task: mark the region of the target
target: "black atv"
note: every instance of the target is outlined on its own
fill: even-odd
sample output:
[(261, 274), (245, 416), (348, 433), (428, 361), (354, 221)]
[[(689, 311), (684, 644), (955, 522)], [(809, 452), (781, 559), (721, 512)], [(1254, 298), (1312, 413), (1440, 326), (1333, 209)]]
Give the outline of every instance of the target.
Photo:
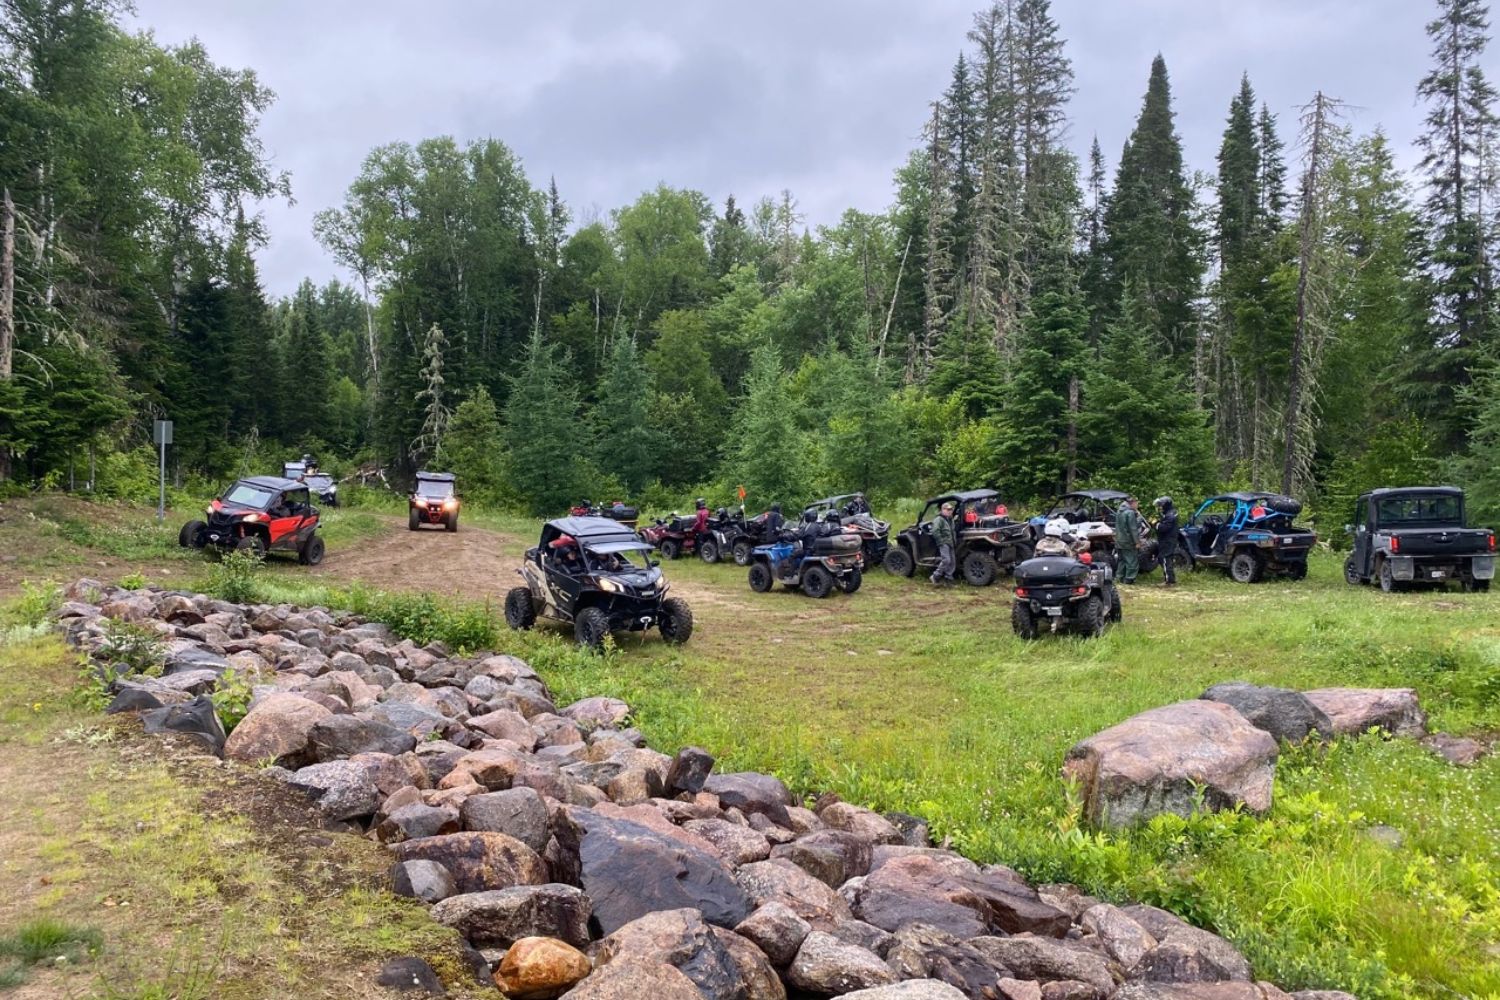
[(1012, 521), (997, 492), (987, 489), (946, 494), (928, 500), (917, 523), (901, 531), (891, 543), (883, 562), (885, 569), (897, 576), (911, 577), (917, 568), (932, 569), (940, 562), (939, 549), (932, 535), (932, 518), (944, 503), (954, 503), (957, 543), (955, 553), (957, 566), (966, 582), (973, 586), (989, 586), (1001, 572), (1008, 572), (1017, 564), (1030, 557), (1033, 547), (1032, 529), (1027, 523)]
[(332, 476), (318, 471), (309, 471), (301, 477), (303, 482), (308, 486), (310, 493), (322, 503), (330, 507), (339, 507), (338, 494), (338, 487)]
[(668, 588), (659, 567), (648, 558), (652, 547), (616, 520), (590, 517), (571, 517), (552, 520), (543, 527), (538, 545), (526, 552), (519, 572), (526, 584), (508, 591), (503, 612), (512, 629), (530, 629), (541, 616), (572, 625), (579, 644), (595, 649), (601, 648), (610, 633), (658, 628), (664, 640), (674, 644), (686, 643), (693, 631), (693, 616), (685, 600), (667, 597)]
[(1018, 637), (1028, 640), (1036, 639), (1044, 630), (1054, 634), (1069, 631), (1088, 637), (1099, 637), (1110, 624), (1117, 623), (1122, 619), (1121, 601), (1110, 566), (1103, 561), (1092, 563), (1068, 556), (1040, 556), (1022, 562), (1014, 569), (1015, 595), (1011, 617), (1013, 630)]
[(325, 551), (324, 540), (316, 534), (320, 522), (319, 511), (312, 505), (307, 485), (293, 480), (270, 476), (241, 479), (212, 502), (206, 511), (208, 521), (194, 520), (185, 523), (179, 532), (179, 544), (184, 548), (245, 551), (259, 559), (272, 552), (295, 554), (303, 565), (316, 565), (322, 561)]

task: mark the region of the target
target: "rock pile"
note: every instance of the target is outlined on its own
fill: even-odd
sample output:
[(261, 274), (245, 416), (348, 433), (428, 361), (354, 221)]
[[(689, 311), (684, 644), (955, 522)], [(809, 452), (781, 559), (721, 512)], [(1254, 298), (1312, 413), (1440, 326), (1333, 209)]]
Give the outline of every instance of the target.
[[(714, 772), (712, 755), (693, 747), (668, 755), (646, 748), (622, 701), (594, 697), (562, 706), (525, 662), (508, 655), (453, 656), (438, 643), (420, 648), (377, 623), (317, 608), (233, 605), (197, 594), (118, 589), (80, 580), (58, 615), (70, 641), (92, 655), (111, 682), (113, 712), (137, 712), (148, 730), (179, 732), (225, 758), (259, 766), (310, 797), (331, 827), (361, 832), (389, 846), (394, 891), (430, 902), (432, 916), (467, 939), (486, 978), (516, 1000), (783, 1000), (789, 996), (846, 996), (863, 1000), (1270, 1000), (1288, 995), (1252, 978), (1249, 964), (1229, 943), (1153, 907), (1113, 907), (1065, 886), (1033, 887), (1003, 865), (983, 866), (930, 844), (925, 825), (908, 815), (881, 815), (826, 794), (810, 808), (769, 774)], [(160, 634), (167, 650), (160, 677), (117, 671), (102, 654), (110, 619), (135, 622)], [(209, 696), (231, 673), (253, 685), (249, 711), (227, 737)], [(392, 983), (432, 989), (429, 968), (397, 962), (385, 974)]]

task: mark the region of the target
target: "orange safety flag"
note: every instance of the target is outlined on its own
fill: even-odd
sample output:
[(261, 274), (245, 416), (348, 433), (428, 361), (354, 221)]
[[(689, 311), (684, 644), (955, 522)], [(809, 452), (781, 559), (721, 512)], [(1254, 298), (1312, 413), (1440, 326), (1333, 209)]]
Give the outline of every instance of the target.
[(741, 501), (745, 500), (747, 495), (746, 491), (743, 485), (738, 486), (738, 496)]

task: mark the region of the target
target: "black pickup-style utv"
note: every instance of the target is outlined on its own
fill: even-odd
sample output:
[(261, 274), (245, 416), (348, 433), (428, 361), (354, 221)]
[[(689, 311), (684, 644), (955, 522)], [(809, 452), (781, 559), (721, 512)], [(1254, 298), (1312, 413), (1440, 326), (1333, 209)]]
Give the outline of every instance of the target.
[(1423, 586), (1440, 587), (1456, 580), (1465, 591), (1487, 592), (1495, 575), (1496, 535), (1491, 529), (1466, 527), (1463, 490), (1450, 486), (1377, 489), (1358, 497), (1354, 522), (1344, 529), (1353, 536), (1353, 549), (1344, 566), (1345, 580), (1353, 585), (1377, 582), (1385, 592)]
[(504, 610), (506, 621), (514, 629), (530, 629), (540, 615), (572, 626), (579, 644), (600, 649), (609, 633), (657, 628), (668, 643), (686, 643), (693, 631), (693, 614), (685, 601), (667, 596), (669, 589), (658, 566), (648, 558), (653, 548), (619, 521), (592, 517), (566, 517), (545, 523), (538, 545), (526, 551), (519, 572), (525, 584), (508, 591)]

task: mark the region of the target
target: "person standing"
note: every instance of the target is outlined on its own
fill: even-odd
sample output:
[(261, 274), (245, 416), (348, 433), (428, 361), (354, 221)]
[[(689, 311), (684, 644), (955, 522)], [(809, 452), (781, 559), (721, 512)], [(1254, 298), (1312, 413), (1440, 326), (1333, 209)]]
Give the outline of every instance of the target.
[(954, 583), (956, 534), (953, 519), (955, 507), (951, 501), (943, 504), (938, 515), (932, 523), (932, 535), (939, 552), (939, 564), (930, 578), (931, 582), (936, 585)]
[(1176, 508), (1170, 496), (1161, 496), (1154, 503), (1160, 515), (1156, 525), (1158, 556), (1161, 562), (1164, 576), (1163, 586), (1171, 587), (1176, 585), (1175, 562), (1179, 541), (1179, 520)]
[(1120, 579), (1123, 584), (1135, 584), (1139, 569), (1139, 544), (1141, 533), (1141, 519), (1138, 508), (1138, 498), (1131, 496), (1126, 498), (1124, 505), (1117, 513), (1115, 524), (1115, 545), (1119, 558)]

